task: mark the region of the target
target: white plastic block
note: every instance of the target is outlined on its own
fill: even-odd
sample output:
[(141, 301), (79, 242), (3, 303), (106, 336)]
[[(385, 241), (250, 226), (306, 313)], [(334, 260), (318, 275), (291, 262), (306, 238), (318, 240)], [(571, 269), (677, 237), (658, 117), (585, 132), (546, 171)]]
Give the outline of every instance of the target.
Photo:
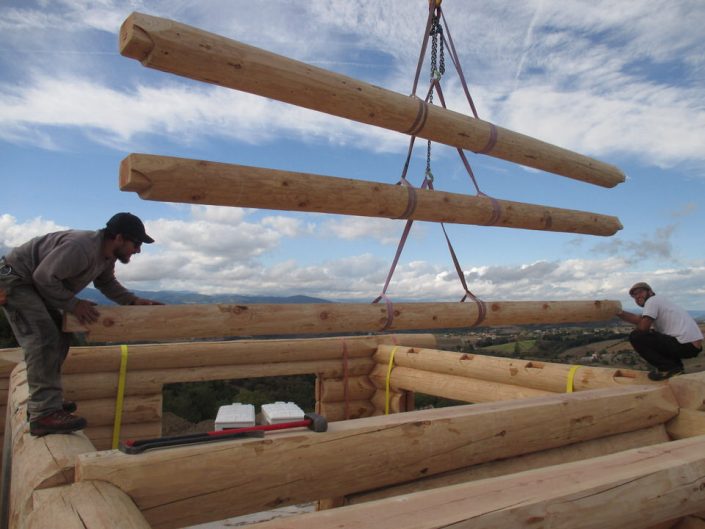
[(225, 429), (246, 427), (255, 425), (255, 412), (254, 405), (250, 404), (232, 403), (234, 404), (221, 406), (218, 411), (215, 423), (215, 430), (217, 431)]
[(299, 406), (292, 402), (283, 402), (279, 401), (274, 403), (262, 405), (261, 409), (263, 421), (267, 424), (275, 424), (289, 422), (300, 421), (304, 419), (304, 412)]

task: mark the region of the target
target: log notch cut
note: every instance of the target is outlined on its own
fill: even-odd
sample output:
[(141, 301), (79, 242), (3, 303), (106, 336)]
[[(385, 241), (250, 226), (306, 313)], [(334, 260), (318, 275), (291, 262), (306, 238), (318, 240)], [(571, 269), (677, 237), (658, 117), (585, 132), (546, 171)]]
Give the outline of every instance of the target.
[[(120, 31), (120, 51), (122, 55), (139, 60), (144, 66), (205, 82), (239, 90), (352, 120), (408, 134), (413, 133), (422, 138), (506, 160), (605, 187), (612, 187), (624, 181), (624, 174), (614, 166), (541, 141), (435, 105), (426, 105), (420, 100), (278, 55), (171, 20), (133, 12), (124, 22)], [(493, 126), (496, 131), (496, 142), (492, 138)]]
[[(372, 526), (399, 529), (436, 529), (442, 527), (485, 529), (509, 528), (526, 529), (541, 527), (569, 529), (671, 528), (680, 517), (687, 517), (688, 523), (675, 528), (700, 527), (698, 520), (689, 517), (701, 510), (705, 497), (705, 436), (638, 448), (602, 457), (553, 466), (501, 477), (463, 484), (347, 507), (286, 518), (286, 529), (349, 529)], [(281, 520), (256, 524), (257, 529), (283, 528)]]
[(29, 515), (22, 525), (23, 529), (45, 529), (50, 528), (73, 529), (152, 529), (132, 500), (123, 492), (115, 486), (97, 481), (90, 481), (42, 490), (34, 494), (35, 508)]
[[(40, 490), (71, 484), (74, 480), (74, 465), (78, 454), (96, 451), (95, 447), (82, 432), (65, 435), (49, 435), (42, 437), (35, 437), (30, 434), (27, 419), (26, 403), (29, 397), (25, 365), (23, 361), (14, 370), (10, 378), (8, 409), (10, 414), (10, 430), (4, 434), (10, 436), (8, 445), (11, 452), (11, 465), (9, 503), (9, 527), (25, 527), (24, 520), (34, 510), (34, 494)], [(44, 527), (59, 527), (59, 525), (47, 525)]]
[(143, 154), (131, 154), (122, 161), (120, 171), (120, 190), (137, 192), (142, 199), (161, 201), (296, 211), (314, 212), (389, 218), (407, 218), (424, 221), (496, 226), (502, 227), (608, 236), (612, 235), (623, 227), (616, 217), (581, 211), (503, 200), (492, 201), (489, 197), (467, 195), (419, 189), (413, 191), (404, 186), (238, 165)]
[(621, 310), (621, 302), (606, 300), (589, 301), (568, 301), (484, 302), (487, 309), (484, 320), (478, 321), (479, 309), (477, 303), (394, 303), (393, 308), (393, 319), (389, 325), (386, 304), (331, 303), (321, 304), (271, 304), (233, 305), (225, 304), (97, 307), (100, 313), (98, 321), (85, 327), (72, 314), (65, 314), (63, 327), (66, 332), (84, 332), (90, 342), (123, 342), (128, 336), (131, 341), (144, 341), (235, 336), (253, 336), (291, 334), (334, 334), (343, 333), (439, 329), (444, 328), (469, 328), (476, 324), (487, 326), (523, 324), (588, 322), (610, 320)]
[[(186, 446), (131, 456), (116, 451), (79, 455), (76, 469), (77, 481), (100, 480), (114, 484), (132, 498), (152, 527), (165, 529), (200, 523), (327, 497), (337, 497), (496, 460), (645, 428), (663, 423), (677, 414), (678, 408), (667, 385), (614, 388), (530, 399), (420, 411), (331, 423), (328, 432), (316, 433), (306, 430), (272, 435), (264, 439), (223, 441), (216, 446)], [(179, 462), (179, 472), (174, 472), (174, 460)], [(340, 471), (352, 465), (355, 471)]]

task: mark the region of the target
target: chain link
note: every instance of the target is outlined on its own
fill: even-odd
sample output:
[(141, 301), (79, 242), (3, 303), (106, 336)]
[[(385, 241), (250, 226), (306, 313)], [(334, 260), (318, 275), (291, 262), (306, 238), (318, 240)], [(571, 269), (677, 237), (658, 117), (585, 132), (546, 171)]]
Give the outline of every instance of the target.
[[(440, 81), (442, 76), (445, 72), (444, 50), (443, 31), (439, 15), (435, 15), (433, 19), (430, 31), (431, 41), (431, 82)], [(426, 169), (425, 174), (429, 182), (433, 183), (433, 175), (431, 169), (431, 141), (428, 139), (427, 144)], [(429, 95), (429, 104), (433, 104), (433, 95), (434, 89), (432, 85)], [(440, 51), (439, 48), (439, 40), (440, 42)]]

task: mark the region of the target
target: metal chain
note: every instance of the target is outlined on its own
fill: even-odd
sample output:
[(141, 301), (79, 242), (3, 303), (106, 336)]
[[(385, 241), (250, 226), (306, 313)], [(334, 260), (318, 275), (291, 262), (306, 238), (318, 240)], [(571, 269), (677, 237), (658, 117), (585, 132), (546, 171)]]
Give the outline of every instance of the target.
[[(445, 72), (444, 50), (443, 31), (439, 15), (435, 15), (433, 19), (430, 31), (431, 41), (431, 82), (439, 81)], [(428, 139), (427, 146), (426, 171), (425, 174), (431, 184), (433, 181), (433, 175), (431, 169), (431, 141)], [(434, 90), (432, 85), (429, 95), (429, 104), (433, 104), (433, 94)], [(438, 43), (440, 39), (440, 55)]]

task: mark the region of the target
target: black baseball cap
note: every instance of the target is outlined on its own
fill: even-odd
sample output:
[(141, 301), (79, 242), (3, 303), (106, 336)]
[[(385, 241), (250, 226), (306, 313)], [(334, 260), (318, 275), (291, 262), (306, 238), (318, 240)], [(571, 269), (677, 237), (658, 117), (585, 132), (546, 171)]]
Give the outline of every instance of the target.
[(106, 229), (115, 236), (120, 234), (129, 239), (137, 242), (151, 244), (155, 240), (148, 235), (147, 236), (143, 222), (136, 216), (128, 212), (121, 212), (114, 215), (106, 224)]

